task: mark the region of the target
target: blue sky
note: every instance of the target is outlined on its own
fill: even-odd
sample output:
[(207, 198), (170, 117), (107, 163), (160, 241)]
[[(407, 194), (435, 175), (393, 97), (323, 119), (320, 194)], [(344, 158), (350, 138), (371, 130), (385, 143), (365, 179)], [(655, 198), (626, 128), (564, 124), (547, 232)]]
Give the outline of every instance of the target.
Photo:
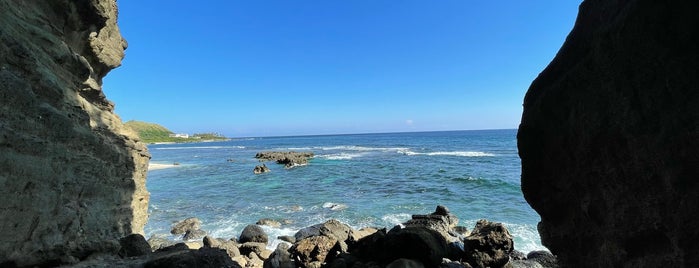
[(216, 0), (208, 1), (153, 1), (119, 0), (119, 26), (129, 45), (122, 66), (112, 71), (104, 80), (104, 91), (108, 98), (116, 103), (116, 111), (124, 121), (135, 120), (159, 123), (177, 132), (219, 132), (231, 137), (352, 133), (516, 128), (519, 124), (524, 94), (531, 82), (553, 58), (572, 28), (580, 1), (565, 0), (531, 1), (486, 1), (464, 0), (417, 1), (413, 0), (291, 1)]

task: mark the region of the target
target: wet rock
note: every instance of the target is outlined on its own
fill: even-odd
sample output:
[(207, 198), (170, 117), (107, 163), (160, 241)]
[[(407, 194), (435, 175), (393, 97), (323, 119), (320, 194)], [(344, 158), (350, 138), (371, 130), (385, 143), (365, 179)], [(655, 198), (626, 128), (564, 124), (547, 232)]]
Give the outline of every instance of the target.
[(466, 236), (470, 235), (470, 232), (467, 227), (461, 226), (455, 226), (453, 229), (453, 231), (457, 234), (462, 236)]
[(185, 234), (188, 231), (192, 231), (199, 230), (201, 227), (201, 222), (198, 218), (192, 217), (181, 221), (174, 224), (170, 232), (175, 235)]
[(453, 228), (458, 224), (459, 220), (455, 215), (451, 214), (445, 206), (439, 205), (436, 209), (434, 213), (426, 215), (412, 215), (412, 219), (403, 224), (406, 228), (413, 227), (427, 228), (438, 232), (443, 235), (446, 241), (450, 242), (456, 242), (461, 240), (455, 235)]
[(194, 267), (232, 267), (230, 268), (240, 267), (237, 263), (233, 262), (224, 250), (211, 248), (202, 248), (198, 250), (190, 250), (176, 251), (171, 254), (162, 256), (158, 258), (152, 259), (145, 263), (144, 267), (149, 268)]
[(547, 251), (533, 251), (528, 254), (527, 255), (527, 260), (535, 261), (536, 262), (542, 265), (543, 267), (548, 268), (558, 268), (558, 262), (556, 256), (555, 256), (551, 253)]
[(527, 259), (527, 255), (522, 252), (521, 252), (517, 250), (513, 250), (509, 255), (511, 260), (523, 260)]
[(346, 241), (352, 228), (347, 225), (336, 220), (332, 219), (323, 223), (304, 228), (298, 231), (295, 235), (295, 239), (298, 241), (302, 240), (302, 239), (314, 236), (327, 236), (334, 239), (338, 241)]
[(119, 255), (123, 257), (131, 257), (147, 255), (152, 252), (151, 247), (142, 235), (138, 234), (132, 234), (119, 240), (121, 247), (119, 251)]
[(155, 251), (156, 252), (160, 253), (165, 252), (173, 252), (185, 250), (189, 250), (191, 248), (184, 243), (177, 243), (172, 245), (163, 247)]
[(262, 225), (271, 227), (276, 228), (280, 228), (282, 225), (282, 223), (278, 221), (271, 219), (264, 218), (266, 219), (261, 219), (256, 222), (257, 225)]
[(328, 254), (338, 241), (336, 239), (325, 236), (314, 236), (302, 239), (292, 246), (289, 251), (293, 260), (302, 267), (313, 267), (320, 264), (323, 264)]
[(255, 174), (259, 174), (266, 173), (271, 171), (264, 163), (263, 165), (259, 165), (254, 167), (253, 173)]
[(257, 225), (249, 225), (244, 228), (244, 229), (241, 234), (239, 241), (241, 243), (254, 242), (265, 243), (265, 245), (268, 241), (268, 237), (267, 235), (261, 227)]
[(233, 241), (206, 236), (203, 240), (204, 247), (215, 248), (221, 249), (225, 250), (229, 257), (233, 258), (241, 255), (237, 242)]
[(484, 220), (479, 220), (470, 235), (464, 239), (464, 243), (466, 252), (466, 260), (471, 266), (479, 268), (486, 267), (503, 267), (508, 263), (510, 254), (513, 250), (513, 242), (512, 237), (507, 229), (500, 223), (495, 223)]
[(207, 235), (206, 231), (202, 230), (187, 230), (183, 237), (183, 240), (191, 240), (200, 239), (206, 236)]

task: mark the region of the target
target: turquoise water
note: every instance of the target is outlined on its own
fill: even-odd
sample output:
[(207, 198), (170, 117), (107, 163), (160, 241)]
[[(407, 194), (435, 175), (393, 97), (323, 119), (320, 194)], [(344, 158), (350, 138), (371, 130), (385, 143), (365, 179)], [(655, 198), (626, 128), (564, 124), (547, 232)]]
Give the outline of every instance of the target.
[[(153, 163), (171, 164), (176, 161), (180, 166), (149, 171), (147, 185), (151, 195), (146, 235), (167, 234), (173, 222), (189, 217), (199, 217), (202, 221), (204, 230), (216, 237), (228, 238), (237, 236), (245, 226), (262, 218), (289, 219), (294, 223), (277, 228), (263, 227), (272, 238), (281, 235), (293, 235), (298, 229), (335, 218), (356, 228), (367, 227), (391, 227), (409, 219), (411, 214), (431, 213), (438, 204), (445, 205), (462, 220), (460, 225), (472, 228), (477, 220), (482, 218), (505, 223), (515, 238), (515, 248), (524, 252), (542, 249), (536, 227), (539, 217), (524, 200), (520, 188), (520, 165), (516, 145), (516, 130), (485, 130), (481, 131), (464, 131), (254, 138), (206, 143), (149, 145)], [(283, 165), (268, 162), (271, 173), (255, 175), (251, 170), (260, 163), (254, 157), (258, 151), (313, 151), (316, 155), (307, 165), (285, 170)], [(279, 241), (270, 241), (269, 247), (274, 247)]]

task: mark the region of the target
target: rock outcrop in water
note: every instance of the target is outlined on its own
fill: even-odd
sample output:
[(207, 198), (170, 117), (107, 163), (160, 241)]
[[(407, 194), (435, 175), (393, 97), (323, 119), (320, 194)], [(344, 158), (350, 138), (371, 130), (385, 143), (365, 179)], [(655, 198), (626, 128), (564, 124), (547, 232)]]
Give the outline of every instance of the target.
[(699, 32), (698, 4), (693, 1), (614, 1), (588, 0), (583, 2), (574, 28), (556, 57), (531, 85), (524, 102), (524, 112), (518, 135), (518, 143), (522, 164), (522, 188), (526, 199), (542, 218), (539, 228), (543, 244), (557, 254), (563, 267), (699, 267), (699, 152)]
[(117, 252), (120, 238), (132, 233), (141, 233), (146, 220), (146, 211), (149, 195), (144, 186), (149, 155), (144, 145), (134, 139), (131, 133), (123, 128), (121, 121), (113, 112), (113, 104), (106, 99), (101, 89), (103, 76), (121, 63), (126, 45), (116, 25), (117, 12), (115, 0), (39, 1), (0, 0), (0, 107), (0, 262), (0, 266), (51, 265), (76, 261), (98, 252)]
[(308, 164), (308, 159), (314, 156), (313, 152), (295, 152), (292, 151), (288, 152), (261, 152), (256, 154), (255, 158), (259, 159), (262, 161), (275, 161), (279, 164), (284, 164), (286, 168), (290, 168), (295, 166), (304, 165)]

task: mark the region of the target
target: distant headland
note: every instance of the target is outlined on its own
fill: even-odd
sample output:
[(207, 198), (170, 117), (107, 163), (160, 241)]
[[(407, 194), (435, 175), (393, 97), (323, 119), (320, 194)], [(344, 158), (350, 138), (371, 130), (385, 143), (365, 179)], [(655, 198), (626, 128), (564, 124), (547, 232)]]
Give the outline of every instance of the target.
[(180, 133), (176, 133), (161, 125), (153, 123), (132, 120), (125, 123), (124, 125), (134, 131), (140, 137), (141, 141), (148, 144), (163, 143), (176, 143), (199, 142), (229, 140), (229, 138), (217, 133), (198, 133), (194, 134)]

